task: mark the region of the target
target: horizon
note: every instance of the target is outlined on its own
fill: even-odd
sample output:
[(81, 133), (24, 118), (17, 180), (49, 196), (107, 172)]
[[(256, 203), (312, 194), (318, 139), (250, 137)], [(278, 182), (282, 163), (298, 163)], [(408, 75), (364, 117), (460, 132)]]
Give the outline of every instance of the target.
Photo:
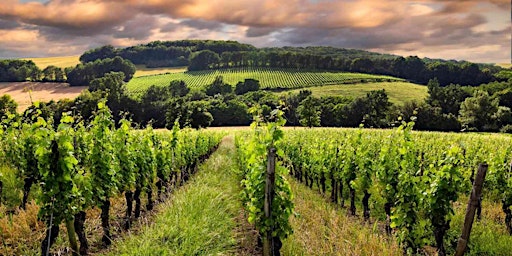
[(155, 0), (148, 3), (132, 0), (108, 0), (104, 1), (70, 0), (5, 0), (0, 6), (0, 33), (4, 34), (0, 40), (0, 59), (72, 56), (80, 55), (87, 50), (109, 44), (119, 48), (156, 41), (169, 41), (193, 39), (208, 40), (232, 40), (253, 45), (257, 47), (284, 47), (329, 46), (405, 56), (417, 56), (421, 58), (460, 60), (482, 63), (511, 63), (512, 49), (510, 0), (470, 0), (462, 1), (440, 0), (398, 0), (394, 1), (358, 0), (335, 1), (325, 0), (258, 1), (242, 0), (235, 3), (228, 0), (219, 0), (214, 3), (205, 0), (171, 1)]

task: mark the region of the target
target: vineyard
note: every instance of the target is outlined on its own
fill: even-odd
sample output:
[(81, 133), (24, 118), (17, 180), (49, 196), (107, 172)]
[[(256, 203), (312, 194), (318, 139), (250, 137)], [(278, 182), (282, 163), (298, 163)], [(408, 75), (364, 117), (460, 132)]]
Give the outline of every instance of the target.
[[(283, 151), (283, 161), (289, 165), (292, 177), (312, 188), (316, 188), (328, 197), (332, 203), (348, 208), (349, 215), (361, 214), (366, 222), (373, 218), (384, 222), (386, 233), (395, 235), (407, 254), (419, 253), (424, 246), (433, 246), (437, 248), (440, 255), (449, 255), (454, 253), (453, 241), (460, 236), (461, 226), (454, 227), (450, 221), (454, 219), (455, 207), (461, 197), (467, 198), (471, 191), (471, 184), (476, 175), (476, 169), (480, 163), (488, 163), (488, 174), (485, 182), (483, 199), (501, 205), (503, 212), (498, 221), (501, 225), (494, 231), (496, 236), (512, 234), (512, 172), (510, 163), (512, 150), (510, 137), (490, 135), (467, 134), (418, 133), (411, 131), (413, 123), (404, 124), (396, 130), (374, 130), (352, 129), (348, 130), (328, 129), (288, 131), (280, 144)], [(482, 210), (480, 201), (477, 213), (480, 220)], [(500, 255), (487, 251), (485, 255)], [(508, 235), (509, 246), (512, 240)]]
[[(292, 243), (322, 240), (324, 236), (310, 237), (304, 227), (295, 224), (307, 214), (305, 207), (297, 204), (296, 196), (304, 200), (302, 187), (318, 194), (323, 200), (316, 202), (323, 209), (330, 205), (334, 210), (360, 220), (347, 220), (362, 234), (370, 241), (393, 239), (402, 249), (392, 243), (372, 244), (375, 248), (366, 253), (384, 250), (391, 254), (424, 255), (453, 255), (464, 223), (464, 211), (480, 164), (487, 163), (487, 173), (481, 199), (475, 199), (476, 223), (467, 250), (470, 255), (506, 255), (512, 243), (512, 196), (511, 137), (491, 134), (456, 134), (412, 131), (414, 122), (406, 123), (392, 130), (357, 129), (283, 129), (284, 121), (281, 111), (275, 110), (265, 117), (260, 109), (250, 130), (234, 131), (236, 151), (222, 157), (239, 163), (224, 163), (224, 168), (241, 170), (239, 175), (231, 177), (235, 191), (217, 191), (207, 200), (215, 200), (225, 193), (238, 197), (246, 213), (243, 221), (250, 223), (258, 234), (265, 255), (278, 255), (283, 250), (290, 255), (307, 253), (290, 247)], [(68, 244), (71, 251), (85, 255), (91, 243), (109, 246), (120, 231), (109, 222), (115, 219), (126, 231), (147, 211), (188, 181), (197, 171), (198, 162), (206, 159), (219, 143), (225, 132), (180, 130), (176, 127), (171, 131), (133, 130), (129, 121), (124, 119), (115, 127), (109, 109), (100, 103), (98, 112), (90, 125), (86, 126), (66, 115), (55, 130), (52, 121), (36, 117), (29, 122), (21, 123), (8, 119), (3, 122), (1, 155), (4, 165), (0, 179), (0, 227), (2, 231), (2, 254), (32, 254), (62, 251)], [(13, 236), (19, 213), (34, 211), (30, 198), (35, 198), (38, 219), (31, 229), (40, 233), (37, 247), (33, 241), (25, 246), (22, 237)], [(165, 246), (181, 246), (177, 240), (167, 241), (173, 245), (157, 244), (168, 235), (161, 234), (147, 242), (145, 236), (128, 240), (131, 245), (118, 247), (113, 250), (128, 253), (142, 241), (147, 251), (156, 246), (165, 253)], [(189, 204), (186, 209), (200, 208), (207, 203), (194, 199), (187, 203), (186, 190), (179, 193), (180, 204)], [(181, 222), (187, 218), (176, 218), (184, 208), (169, 209), (171, 219)], [(195, 227), (183, 222), (175, 233), (187, 233)], [(91, 215), (100, 215), (97, 231), (91, 231)], [(189, 252), (202, 254), (188, 237), (183, 237), (187, 242)], [(64, 242), (58, 231), (64, 228), (69, 242)], [(217, 212), (214, 206), (228, 201), (224, 200), (206, 205)], [(324, 226), (325, 214), (318, 212), (324, 219), (314, 226)], [(202, 175), (203, 182), (195, 185), (208, 184), (208, 176)], [(189, 193), (203, 194), (198, 186)], [(90, 232), (102, 233), (91, 240)], [(229, 211), (237, 213), (236, 202)], [(298, 230), (305, 232), (305, 236), (295, 235)], [(218, 215), (219, 219), (229, 221), (225, 216)], [(211, 226), (210, 222), (204, 220), (204, 225)], [(206, 240), (211, 247), (214, 240)], [(230, 244), (234, 241), (223, 239)]]
[[(133, 130), (129, 121), (122, 119), (116, 128), (109, 110), (102, 101), (98, 106), (98, 111), (92, 123), (86, 127), (81, 122), (77, 122), (70, 116), (64, 116), (55, 130), (52, 120), (45, 120), (36, 114), (30, 122), (19, 123), (15, 120), (7, 119), (3, 122), (1, 152), (2, 162), (5, 166), (0, 174), (0, 222), (2, 229), (0, 251), (2, 255), (29, 255), (54, 253), (52, 247), (59, 236), (60, 224), (65, 223), (70, 247), (75, 254), (87, 255), (89, 248), (89, 243), (84, 226), (88, 221), (87, 212), (94, 208), (100, 209), (102, 234), (101, 243), (105, 246), (109, 246), (113, 236), (110, 223), (111, 215), (111, 199), (124, 194), (126, 201), (123, 223), (124, 229), (129, 229), (135, 219), (139, 218), (144, 207), (148, 211), (152, 210), (156, 202), (162, 199), (171, 191), (187, 182), (196, 169), (198, 162), (203, 160), (217, 147), (223, 133), (180, 130), (176, 127), (170, 132), (158, 132), (148, 128), (141, 130)], [(46, 226), (46, 231), (37, 248), (23, 243), (23, 237), (15, 237), (11, 235), (18, 227), (9, 223), (17, 212), (16, 207), (26, 210), (30, 198), (36, 198), (38, 220), (32, 228), (37, 232), (44, 230), (36, 226)], [(21, 181), (22, 189), (18, 186), (13, 180)]]
[(402, 81), (402, 79), (386, 76), (374, 75), (358, 73), (318, 71), (310, 71), (290, 69), (258, 68), (234, 68), (232, 69), (223, 69), (199, 71), (193, 71), (173, 73), (150, 76), (136, 77), (127, 84), (127, 89), (134, 94), (140, 94), (147, 88), (152, 85), (163, 86), (168, 86), (172, 80), (183, 80), (190, 88), (200, 88), (212, 83), (217, 76), (222, 76), (225, 82), (234, 86), (239, 82), (249, 78), (255, 79), (260, 81), (262, 89), (287, 89), (326, 85), (384, 81)]

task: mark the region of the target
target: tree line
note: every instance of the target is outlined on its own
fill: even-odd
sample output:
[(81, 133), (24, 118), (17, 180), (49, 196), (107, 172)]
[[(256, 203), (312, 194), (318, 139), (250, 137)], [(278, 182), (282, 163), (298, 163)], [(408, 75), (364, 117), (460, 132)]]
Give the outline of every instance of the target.
[[(399, 126), (400, 120), (415, 120), (415, 129), (422, 130), (455, 131), (493, 131), (512, 132), (512, 80), (505, 82), (495, 82), (476, 87), (453, 85), (441, 87), (437, 79), (432, 79), (428, 84), (428, 97), (424, 100), (406, 102), (402, 105), (396, 105), (391, 103), (385, 90), (370, 91), (365, 96), (356, 98), (337, 96), (314, 97), (309, 89), (295, 93), (279, 94), (259, 89), (259, 80), (247, 79), (234, 86), (225, 83), (221, 75), (204, 88), (191, 90), (184, 81), (171, 81), (169, 86), (152, 86), (138, 98), (131, 97), (125, 86), (125, 74), (121, 72), (111, 72), (103, 76), (92, 80), (88, 90), (83, 91), (75, 100), (64, 100), (39, 104), (37, 108), (33, 106), (20, 114), (20, 118), (24, 118), (34, 111), (40, 111), (45, 115), (52, 116), (58, 122), (63, 113), (70, 112), (86, 121), (92, 119), (96, 107), (101, 98), (106, 98), (108, 107), (112, 110), (114, 120), (119, 121), (124, 115), (130, 115), (133, 121), (143, 126), (150, 124), (156, 128), (171, 128), (177, 119), (181, 127), (236, 126), (250, 125), (252, 119), (248, 109), (257, 105), (262, 109), (263, 114), (268, 115), (275, 109), (282, 109), (287, 125), (293, 126), (358, 127), (361, 123), (364, 127), (383, 128)], [(5, 116), (15, 112), (16, 104), (9, 96), (3, 96), (0, 100), (0, 115)]]
[(222, 68), (243, 67), (259, 67), (290, 68), (312, 70), (330, 70), (356, 72), (394, 76), (422, 84), (427, 84), (430, 79), (437, 78), (440, 85), (445, 86), (452, 84), (468, 85), (475, 86), (500, 79), (495, 76), (502, 68), (493, 65), (479, 64), (463, 61), (456, 61), (436, 60), (414, 56), (404, 57), (386, 54), (382, 54), (359, 50), (330, 47), (303, 47), (257, 48), (251, 45), (239, 43), (235, 41), (190, 40), (157, 42), (124, 48), (116, 48), (109, 45), (87, 51), (79, 59), (84, 63), (91, 62), (99, 59), (121, 57), (129, 60), (135, 64), (150, 67), (179, 66), (187, 66), (190, 71)]
[(110, 45), (105, 46), (87, 51), (79, 58), (82, 63), (92, 62), (98, 59), (112, 58), (119, 56), (132, 62), (137, 65), (145, 65), (149, 68), (156, 67), (188, 66), (191, 53), (200, 51), (207, 50), (220, 54), (224, 52), (251, 51), (256, 49), (253, 45), (243, 44), (233, 41), (197, 40), (180, 40), (178, 41), (156, 41), (145, 44), (123, 48), (116, 48)]
[(37, 67), (33, 61), (29, 60), (0, 60), (0, 82), (21, 82), (25, 81), (44, 82), (67, 82), (72, 86), (89, 86), (94, 78), (99, 78), (110, 72), (122, 72), (124, 76), (123, 80), (127, 82), (132, 78), (136, 70), (133, 63), (120, 57), (100, 59), (93, 62), (81, 63), (74, 67), (62, 68), (50, 65), (42, 70)]
[(355, 72), (393, 76), (406, 79), (410, 81), (426, 85), (430, 79), (437, 78), (439, 85), (443, 87), (454, 84), (475, 86), (496, 81), (501, 82), (507, 80), (500, 76), (501, 68), (493, 65), (479, 64), (462, 61), (453, 61), (421, 59), (416, 56), (403, 57), (386, 54), (371, 53), (366, 51), (327, 47), (309, 47), (257, 48), (251, 45), (239, 43), (235, 41), (189, 40), (180, 41), (158, 41), (143, 45), (139, 45), (125, 48), (116, 48), (109, 45), (87, 51), (80, 58), (81, 63), (75, 67), (63, 69), (53, 66), (40, 70), (31, 60), (0, 60), (0, 82), (36, 81), (51, 82), (67, 82), (73, 85), (88, 85), (94, 78), (102, 77), (105, 73), (123, 71), (127, 82), (132, 77), (135, 71), (135, 64), (150, 67), (177, 66), (188, 66), (189, 71), (239, 67), (256, 67), (289, 68), (300, 70), (326, 70)]

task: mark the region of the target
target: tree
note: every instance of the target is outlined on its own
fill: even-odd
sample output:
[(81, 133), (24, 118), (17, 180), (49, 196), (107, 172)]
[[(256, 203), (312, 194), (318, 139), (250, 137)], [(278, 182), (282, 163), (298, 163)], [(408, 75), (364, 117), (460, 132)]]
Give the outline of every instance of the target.
[(475, 92), (474, 96), (466, 99), (461, 105), (459, 116), (459, 120), (464, 128), (471, 130), (484, 131), (495, 129), (495, 123), (493, 119), (493, 115), (498, 111), (498, 99), (492, 99), (487, 92), (479, 90)]
[(124, 75), (123, 79), (126, 83), (132, 78), (136, 70), (135, 66), (129, 60), (125, 60), (120, 57), (116, 57), (112, 59), (97, 60), (93, 62), (89, 62), (84, 64), (79, 64), (74, 68), (66, 69), (67, 82), (72, 86), (88, 86), (93, 79), (102, 77), (106, 74), (112, 72), (122, 72)]
[(287, 125), (295, 126), (300, 124), (298, 119), (297, 110), (298, 107), (301, 102), (306, 98), (312, 94), (311, 90), (301, 90), (298, 94), (290, 93), (289, 93), (285, 95), (280, 98), (284, 105), (284, 117), (287, 121)]
[(213, 118), (210, 112), (208, 112), (208, 102), (198, 101), (192, 101), (187, 104), (188, 118), (188, 122), (191, 127), (196, 129), (209, 127), (212, 122)]
[(91, 92), (98, 91), (102, 91), (104, 96), (107, 100), (107, 105), (111, 110), (113, 114), (114, 119), (116, 122), (120, 120), (122, 116), (122, 112), (126, 111), (126, 110), (130, 105), (124, 103), (128, 102), (129, 97), (127, 96), (125, 84), (123, 80), (125, 74), (121, 72), (110, 72), (103, 77), (92, 80), (89, 89)]
[(430, 80), (427, 86), (429, 95), (426, 100), (428, 104), (434, 107), (440, 107), (444, 114), (452, 114), (456, 115), (459, 113), (460, 105), (467, 97), (471, 96), (464, 88), (458, 85), (450, 85), (442, 88), (436, 78)]
[(63, 82), (66, 80), (64, 71), (61, 68), (51, 65), (47, 67), (42, 71), (42, 77), (43, 75), (42, 81), (45, 82)]
[(209, 107), (209, 111), (212, 115), (213, 119), (212, 126), (235, 125), (248, 125), (252, 122), (252, 117), (248, 113), (248, 108), (246, 104), (238, 99), (229, 100), (225, 98), (223, 99), (216, 99), (210, 102), (211, 106)]
[(121, 72), (110, 72), (103, 77), (92, 80), (88, 90), (92, 92), (97, 91), (103, 91), (108, 94), (107, 99), (109, 103), (114, 102), (118, 103), (125, 94), (126, 92), (126, 88), (124, 82), (123, 83), (124, 78), (124, 74)]
[[(144, 93), (141, 98), (141, 102), (144, 104), (148, 104), (159, 101), (164, 101), (171, 97), (171, 94), (173, 97), (171, 90), (171, 88), (162, 86), (151, 85)], [(172, 84), (174, 81), (170, 83)]]
[(211, 84), (206, 87), (206, 94), (209, 96), (213, 96), (217, 94), (226, 94), (231, 93), (233, 89), (232, 89), (231, 85), (227, 84), (223, 82), (223, 77), (221, 76), (217, 76), (212, 84)]
[(39, 81), (41, 76), (41, 70), (37, 67), (33, 61), (29, 60), (0, 60), (0, 82), (19, 82), (31, 80), (32, 81)]
[(112, 58), (116, 56), (116, 50), (113, 46), (109, 45), (108, 45), (95, 49), (89, 50), (80, 56), (80, 60), (82, 63), (91, 62), (100, 59)]
[(368, 111), (365, 118), (366, 120), (366, 125), (370, 127), (383, 127), (387, 125), (386, 117), (390, 107), (391, 103), (389, 102), (388, 97), (384, 89), (380, 90), (371, 91), (367, 94), (366, 98), (368, 106)]
[(4, 118), (9, 114), (16, 114), (17, 104), (10, 96), (10, 95), (5, 94), (0, 97), (0, 120)]
[(308, 96), (307, 98), (303, 100), (297, 109), (297, 112), (299, 116), (299, 121), (302, 126), (312, 127), (316, 126), (320, 126), (320, 117), (321, 113), (320, 108), (320, 101), (312, 96)]
[(219, 64), (221, 59), (220, 58), (218, 54), (212, 51), (208, 50), (204, 50), (195, 53), (191, 55), (190, 59), (190, 63), (187, 70), (191, 71), (204, 70), (209, 69), (211, 65), (215, 65)]
[(235, 90), (235, 94), (240, 95), (242, 95), (246, 93), (251, 91), (255, 91), (259, 90), (260, 86), (260, 84), (258, 80), (252, 79), (245, 79), (245, 81), (244, 82), (240, 82), (236, 85)]
[(175, 80), (170, 82), (169, 90), (172, 96), (175, 97), (182, 97), (186, 96), (190, 91), (190, 87), (189, 89), (186, 84), (183, 80)]
[(160, 128), (165, 127), (166, 119), (164, 114), (167, 109), (167, 101), (171, 96), (171, 92), (169, 87), (151, 85), (142, 96), (140, 102), (140, 108), (142, 112), (139, 119), (139, 123), (144, 126), (151, 123), (152, 127), (156, 128)]

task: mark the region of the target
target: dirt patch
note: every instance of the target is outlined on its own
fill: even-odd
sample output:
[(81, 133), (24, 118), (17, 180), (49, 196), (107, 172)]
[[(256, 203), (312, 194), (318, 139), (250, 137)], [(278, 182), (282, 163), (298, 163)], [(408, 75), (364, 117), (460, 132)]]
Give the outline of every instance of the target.
[(37, 101), (46, 102), (52, 100), (56, 101), (67, 98), (72, 99), (76, 98), (82, 90), (87, 89), (87, 86), (75, 86), (71, 87), (66, 83), (51, 83), (29, 82), (13, 82), (9, 83), (0, 83), (0, 95), (9, 94), (18, 104), (17, 112), (22, 112), (30, 106), (33, 102)]

